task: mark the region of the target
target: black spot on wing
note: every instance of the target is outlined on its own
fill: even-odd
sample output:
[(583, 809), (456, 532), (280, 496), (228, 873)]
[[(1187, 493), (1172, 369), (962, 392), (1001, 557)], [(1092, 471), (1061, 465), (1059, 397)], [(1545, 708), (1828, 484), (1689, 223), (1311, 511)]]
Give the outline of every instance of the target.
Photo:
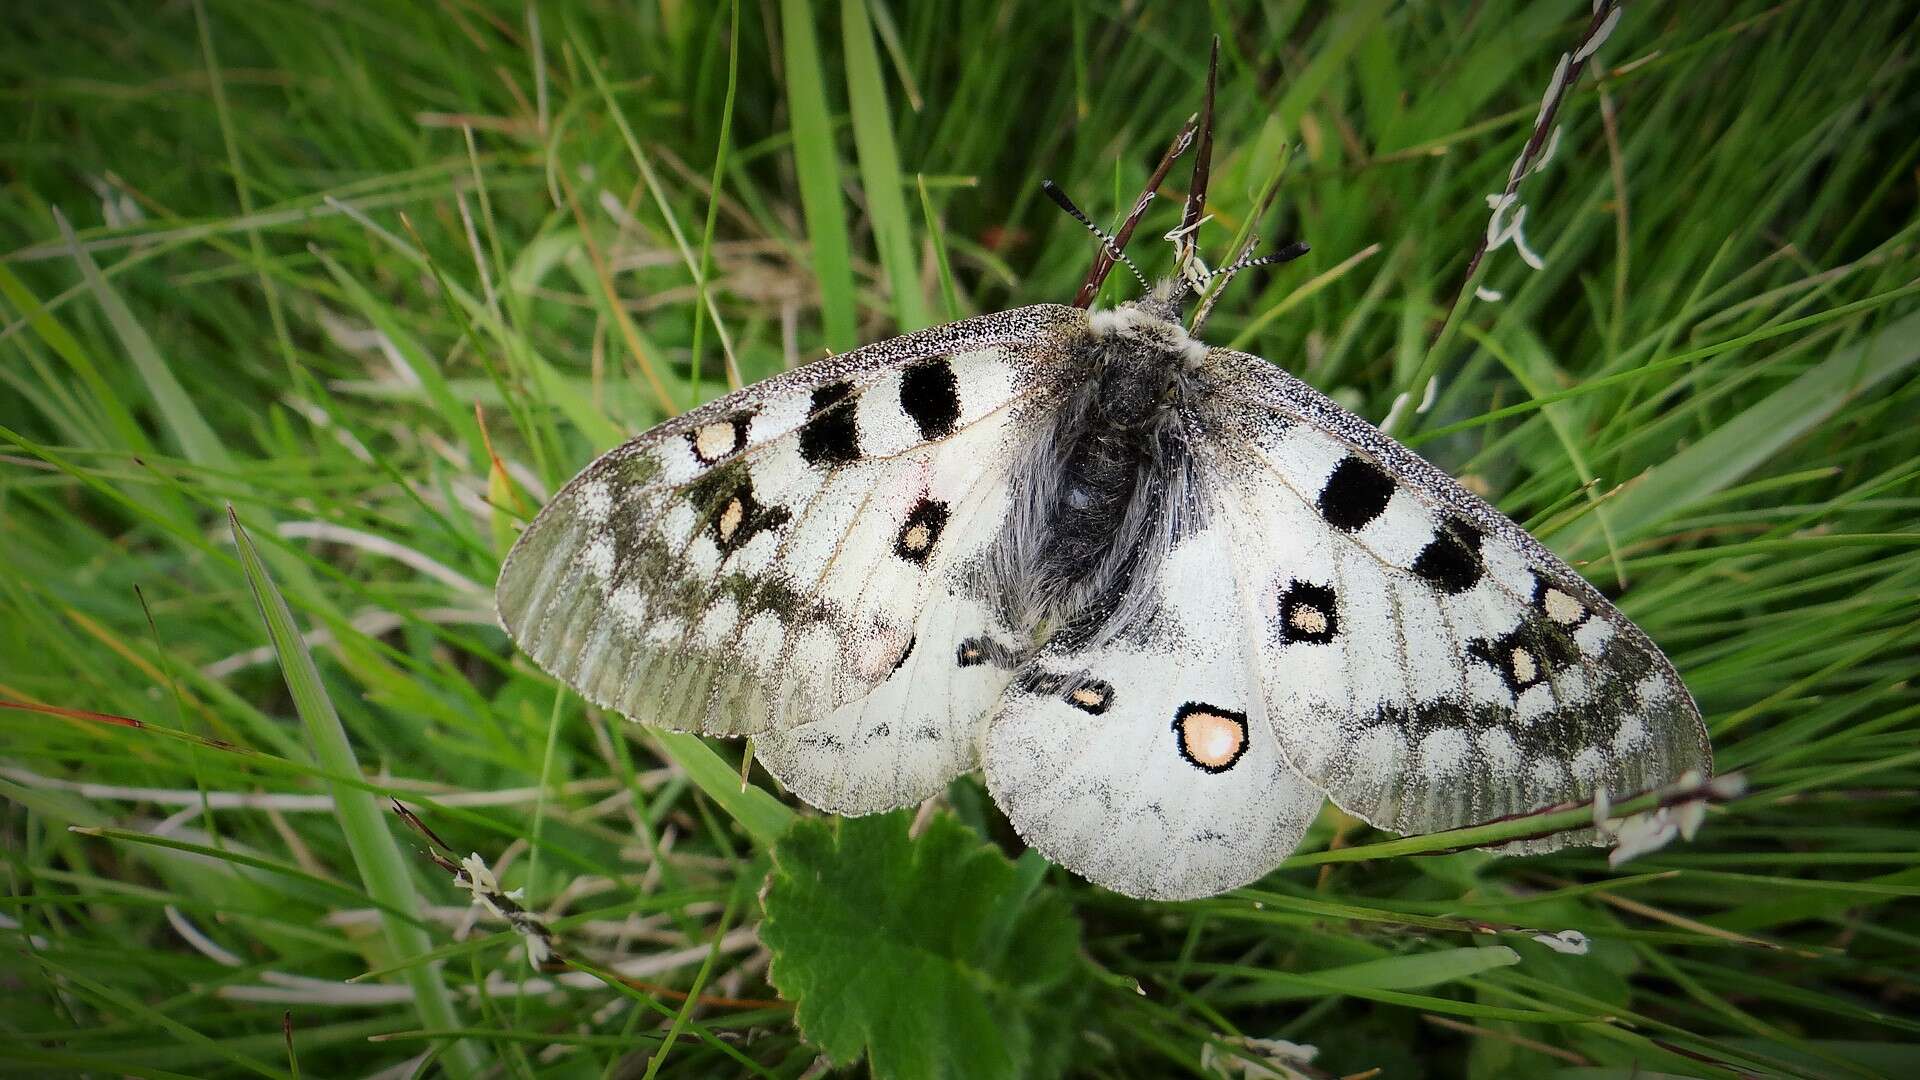
[(688, 497), (705, 521), (705, 527), (722, 553), (731, 554), (761, 532), (781, 527), (790, 520), (791, 514), (785, 507), (761, 504), (754, 495), (751, 475), (747, 470), (735, 466), (717, 470), (703, 477), (690, 487)]
[(908, 514), (896, 536), (895, 553), (901, 558), (919, 565), (924, 565), (930, 557), (949, 518), (949, 506), (945, 502), (923, 497)]
[(903, 409), (915, 422), (924, 438), (931, 440), (945, 437), (953, 431), (961, 413), (957, 380), (950, 363), (943, 357), (916, 362), (904, 371), (900, 387), (900, 402)]
[(1324, 518), (1335, 527), (1348, 531), (1355, 531), (1365, 526), (1384, 510), (1395, 488), (1392, 478), (1374, 464), (1357, 456), (1349, 455), (1339, 462), (1318, 496), (1317, 505)]
[(1111, 684), (1103, 680), (1088, 680), (1067, 691), (1064, 696), (1066, 703), (1079, 710), (1094, 716), (1102, 715), (1111, 708), (1114, 698), (1114, 690)]
[(1571, 591), (1562, 588), (1536, 572), (1533, 576), (1534, 587), (1531, 599), (1534, 609), (1554, 624), (1572, 632), (1585, 624), (1592, 614), (1591, 609)]
[(1339, 631), (1337, 600), (1336, 592), (1329, 586), (1295, 580), (1289, 583), (1280, 596), (1276, 630), (1281, 640), (1290, 643), (1324, 644), (1332, 641)]
[(800, 428), (800, 455), (809, 464), (826, 467), (848, 464), (861, 458), (856, 429), (856, 414), (853, 388), (847, 382), (835, 382), (817, 388), (812, 394), (810, 418)]
[(1479, 550), (1482, 533), (1478, 528), (1462, 519), (1448, 519), (1443, 522), (1435, 536), (1417, 555), (1411, 567), (1414, 573), (1445, 593), (1456, 594), (1469, 590), (1478, 582), (1484, 570)]
[(964, 668), (988, 664), (1005, 669), (1012, 669), (1020, 660), (1016, 650), (983, 635), (964, 639), (956, 650), (957, 665)]
[(1500, 675), (1510, 691), (1517, 696), (1530, 687), (1548, 681), (1551, 674), (1577, 664), (1580, 657), (1579, 647), (1569, 634), (1540, 620), (1527, 619), (1499, 638), (1471, 640), (1466, 647), (1468, 654), (1488, 664)]
[(1085, 673), (1069, 674), (1028, 667), (1016, 676), (1012, 688), (1014, 692), (1056, 698), (1081, 711), (1094, 716), (1102, 715), (1110, 709), (1115, 699), (1115, 690), (1106, 680), (1088, 678)]
[(712, 422), (685, 433), (684, 437), (697, 460), (706, 465), (716, 464), (744, 448), (748, 440), (748, 433), (755, 411), (748, 409), (735, 412), (723, 420)]

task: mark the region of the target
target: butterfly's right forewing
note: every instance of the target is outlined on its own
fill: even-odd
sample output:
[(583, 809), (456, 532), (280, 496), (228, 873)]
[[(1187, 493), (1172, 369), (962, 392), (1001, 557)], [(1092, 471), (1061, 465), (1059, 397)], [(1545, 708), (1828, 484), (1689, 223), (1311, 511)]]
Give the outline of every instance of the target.
[[(1233, 543), (1247, 635), (1255, 644), (1266, 717), (1293, 765), (1347, 811), (1398, 833), (1436, 832), (1608, 793), (1620, 797), (1671, 782), (1688, 770), (1712, 770), (1706, 730), (1687, 690), (1658, 648), (1583, 578), (1517, 526), (1447, 476), (1310, 388), (1256, 357), (1214, 349), (1209, 362), (1223, 388), (1207, 409), (1206, 468)], [(1591, 830), (1520, 843), (1520, 850), (1543, 850), (1596, 839)]]
[[(756, 384), (654, 429), (599, 458), (563, 489), (531, 524), (506, 561), (497, 591), (501, 622), (535, 661), (593, 702), (649, 724), (710, 734), (761, 736), (761, 758), (804, 798), (831, 809), (878, 809), (922, 797), (922, 789), (971, 767), (972, 725), (1005, 684), (994, 668), (970, 682), (928, 658), (952, 651), (986, 616), (958, 585), (962, 565), (994, 536), (1005, 513), (1008, 471), (1034, 412), (1049, 409), (1058, 393), (1060, 354), (1085, 319), (1074, 309), (1038, 305), (905, 335)], [(905, 694), (914, 681), (939, 693)]]

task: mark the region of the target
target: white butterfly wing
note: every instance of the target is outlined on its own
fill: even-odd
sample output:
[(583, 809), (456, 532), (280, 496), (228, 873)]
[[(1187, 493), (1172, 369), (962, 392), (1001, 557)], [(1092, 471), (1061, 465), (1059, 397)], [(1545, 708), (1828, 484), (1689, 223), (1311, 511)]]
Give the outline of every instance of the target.
[(756, 758), (791, 791), (818, 808), (844, 814), (865, 814), (919, 802), (939, 792), (951, 779), (976, 767), (976, 747), (985, 715), (1012, 677), (1010, 669), (989, 663), (965, 661), (969, 642), (988, 634), (1012, 639), (1014, 633), (999, 622), (996, 611), (966, 587), (965, 566), (976, 556), (1003, 519), (1007, 476), (999, 459), (988, 457), (946, 530), (951, 542), (909, 633), (905, 649), (886, 677), (867, 692), (789, 726), (771, 727), (756, 738)]
[(1266, 717), (1233, 578), (1228, 532), (1205, 527), (1176, 542), (1159, 564), (1152, 604), (1136, 627), (1086, 651), (1051, 644), (1025, 666), (989, 722), (981, 756), (989, 791), (1026, 841), (1048, 858), (1114, 891), (1142, 898), (1183, 899), (1210, 895), (1257, 880), (1295, 849), (1324, 797), (1290, 768)]
[[(1457, 482), (1302, 383), (1257, 357), (1216, 348), (1206, 366), (1219, 392), (1206, 400), (1197, 447), (1228, 534), (1268, 720), (1290, 763), (1346, 810), (1401, 834), (1440, 831), (1594, 796), (1601, 788), (1618, 797), (1670, 782), (1689, 769), (1712, 770), (1706, 731), (1689, 693), (1658, 648), (1575, 571)], [(1538, 852), (1596, 839), (1590, 831), (1520, 842), (1519, 850)]]
[(968, 678), (932, 661), (987, 624), (957, 587), (958, 567), (996, 535), (1007, 501), (1007, 470), (1036, 411), (1057, 397), (1062, 348), (1086, 325), (1083, 311), (1042, 304), (905, 335), (763, 381), (657, 427), (600, 457), (560, 491), (523, 534), (503, 566), (496, 597), (502, 624), (534, 661), (593, 702), (645, 723), (717, 735), (761, 734), (760, 759), (801, 796), (828, 809), (863, 812), (914, 801), (971, 766), (976, 723), (1005, 683), (1006, 673), (990, 667)]

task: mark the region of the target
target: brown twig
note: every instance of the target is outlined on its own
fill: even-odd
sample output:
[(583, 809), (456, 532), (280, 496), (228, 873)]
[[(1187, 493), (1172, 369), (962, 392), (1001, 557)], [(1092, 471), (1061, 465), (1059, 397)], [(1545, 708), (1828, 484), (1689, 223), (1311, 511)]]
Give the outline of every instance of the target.
[[(1549, 90), (1524, 149), (1511, 168), (1506, 184), (1495, 202), (1505, 204), (1515, 195), (1520, 183), (1528, 174), (1554, 126), (1558, 112), (1568, 92), (1578, 81), (1590, 57), (1589, 46), (1604, 27), (1609, 29), (1622, 5), (1621, 0), (1606, 0), (1593, 13), (1588, 25), (1573, 53), (1563, 53), (1556, 80)], [(1490, 236), (1483, 232), (1448, 308), (1448, 318), (1459, 304), (1489, 248)]]
[[(1169, 146), (1123, 224), (1114, 236), (1113, 249), (1122, 252), (1173, 164), (1193, 142), (1198, 125), (1197, 116), (1188, 120)], [(1116, 259), (1106, 245), (1102, 245), (1087, 276), (1073, 302), (1073, 307), (1084, 308), (1089, 307), (1103, 282), (1116, 264)]]
[(1214, 129), (1214, 112), (1220, 39), (1216, 34), (1212, 42), (1204, 100), (1199, 125), (1195, 161), (1179, 230), (1175, 273), (1185, 272), (1197, 250), (1195, 234), (1203, 218), (1209, 181)]

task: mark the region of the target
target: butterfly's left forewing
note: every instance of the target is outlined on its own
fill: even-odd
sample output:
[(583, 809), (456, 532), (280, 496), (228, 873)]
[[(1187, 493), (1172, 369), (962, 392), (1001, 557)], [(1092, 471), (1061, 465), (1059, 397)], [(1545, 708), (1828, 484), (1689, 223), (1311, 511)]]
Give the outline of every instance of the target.
[(972, 764), (973, 724), (999, 691), (1003, 678), (945, 679), (943, 696), (903, 693), (935, 653), (952, 654), (961, 633), (976, 632), (981, 614), (957, 583), (960, 566), (992, 538), (1005, 514), (1008, 472), (1033, 417), (1056, 397), (1060, 353), (1085, 318), (1075, 310), (1043, 304), (906, 335), (758, 383), (653, 429), (603, 456), (562, 489), (528, 528), (503, 567), (497, 594), (502, 623), (536, 662), (594, 702), (650, 724), (711, 734), (762, 736), (761, 759), (805, 798), (832, 810), (875, 810), (912, 801)]

